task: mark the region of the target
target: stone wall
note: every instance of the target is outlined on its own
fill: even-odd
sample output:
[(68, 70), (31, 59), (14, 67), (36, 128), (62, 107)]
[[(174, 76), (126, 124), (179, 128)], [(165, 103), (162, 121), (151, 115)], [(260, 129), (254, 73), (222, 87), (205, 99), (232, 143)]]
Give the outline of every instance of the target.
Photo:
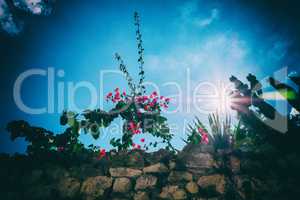
[(2, 166), (1, 172), (1, 199), (77, 199), (91, 200), (104, 199), (118, 200), (127, 199), (141, 200), (160, 199), (187, 199), (210, 200), (226, 199), (230, 200), (239, 199), (295, 199), (294, 196), (298, 194), (297, 182), (298, 178), (296, 174), (292, 177), (286, 177), (282, 170), (291, 170), (286, 174), (294, 173), (300, 165), (292, 155), (282, 158), (275, 157), (271, 158), (261, 154), (245, 153), (238, 151), (220, 151), (216, 152), (209, 146), (189, 145), (176, 156), (164, 150), (152, 153), (147, 153), (137, 150), (129, 152), (110, 152), (108, 156), (99, 161), (95, 159), (80, 163), (79, 165), (63, 167), (59, 165), (49, 164), (38, 167), (23, 169), (18, 168), (12, 169), (7, 169)]

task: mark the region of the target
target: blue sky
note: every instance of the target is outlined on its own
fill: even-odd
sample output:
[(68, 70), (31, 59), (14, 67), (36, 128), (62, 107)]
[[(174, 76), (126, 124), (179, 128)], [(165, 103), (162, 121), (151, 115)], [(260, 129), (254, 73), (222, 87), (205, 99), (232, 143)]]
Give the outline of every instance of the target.
[[(1, 117), (1, 132), (7, 122), (14, 119), (24, 119), (37, 126), (41, 126), (56, 132), (64, 130), (58, 124), (58, 113), (57, 106), (54, 114), (29, 115), (24, 113), (17, 108), (13, 100), (12, 93), (13, 84), (19, 74), (31, 68), (37, 68), (46, 69), (51, 66), (57, 70), (64, 70), (65, 74), (63, 78), (56, 77), (55, 84), (72, 82), (89, 81), (100, 90), (102, 80), (105, 94), (117, 87), (124, 88), (127, 83), (119, 76), (114, 76), (99, 80), (99, 70), (116, 70), (118, 66), (113, 54), (117, 52), (123, 57), (132, 75), (137, 74), (137, 56), (135, 36), (135, 29), (133, 23), (133, 11), (139, 11), (141, 18), (141, 26), (145, 51), (145, 62), (146, 80), (156, 83), (159, 87), (162, 95), (173, 95), (177, 88), (164, 86), (165, 82), (177, 82), (183, 90), (183, 96), (187, 98), (181, 102), (185, 107), (196, 85), (201, 82), (206, 81), (217, 84), (221, 82), (226, 84), (231, 74), (235, 75), (242, 79), (249, 73), (255, 73), (259, 78), (263, 78), (288, 65), (292, 69), (296, 69), (294, 58), (288, 56), (288, 50), (292, 43), (286, 31), (278, 32), (272, 32), (272, 22), (259, 12), (235, 1), (231, 4), (220, 1), (191, 0), (193, 1), (75, 1), (71, 4), (58, 4), (54, 9), (52, 15), (28, 23), (28, 27), (24, 26), (24, 32), (13, 41), (16, 48), (9, 51), (17, 53), (16, 57), (10, 56), (5, 63), (5, 67), (2, 76), (6, 84), (1, 84), (7, 97), (1, 100), (2, 109), (6, 115)], [(45, 77), (36, 77), (27, 80), (24, 85), (22, 96), (25, 102), (36, 107), (44, 105), (47, 99), (47, 83)], [(208, 115), (197, 112), (192, 106), (191, 112), (182, 111), (171, 114), (166, 114), (171, 124), (177, 124), (181, 129), (174, 132), (175, 136), (172, 142), (178, 149), (182, 148), (184, 144), (181, 139), (185, 137), (182, 120), (191, 121), (196, 114), (205, 121)], [(25, 147), (24, 142), (18, 140), (13, 143), (8, 140), (8, 133), (0, 134), (1, 144), (1, 151), (9, 152), (24, 151)], [(88, 136), (81, 136), (81, 140), (87, 145), (91, 142), (104, 148), (109, 148), (108, 142), (111, 137), (120, 135), (120, 133), (102, 134), (99, 140), (95, 141)], [(82, 109), (91, 101), (90, 97), (86, 90), (80, 90), (76, 95), (76, 103)], [(191, 88), (187, 89), (187, 73), (189, 69), (191, 80)], [(105, 110), (112, 107), (108, 104), (104, 104)], [(146, 135), (146, 141), (150, 141), (151, 137)], [(136, 141), (145, 136), (140, 136), (135, 139)], [(100, 106), (100, 95), (97, 100)], [(175, 100), (172, 108), (177, 104)]]

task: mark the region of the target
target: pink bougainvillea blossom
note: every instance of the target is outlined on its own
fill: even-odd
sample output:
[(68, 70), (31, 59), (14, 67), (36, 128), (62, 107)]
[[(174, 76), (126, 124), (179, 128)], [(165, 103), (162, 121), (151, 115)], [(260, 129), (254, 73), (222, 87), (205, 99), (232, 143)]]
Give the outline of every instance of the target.
[[(167, 109), (170, 101), (170, 98), (167, 98), (163, 96), (158, 96), (158, 92), (154, 91), (148, 96), (146, 95), (135, 96), (134, 98), (134, 102), (138, 104), (138, 106), (146, 111), (152, 111), (150, 112), (156, 111), (160, 111), (161, 109), (162, 108)], [(129, 102), (129, 100), (131, 100), (130, 96), (128, 96), (125, 90), (124, 90), (121, 95), (119, 87), (118, 88), (114, 89), (114, 92), (111, 92), (106, 95), (106, 99), (107, 101), (109, 100), (114, 103), (123, 102)]]
[(66, 149), (62, 146), (58, 146), (60, 147), (57, 147), (57, 151), (60, 152), (62, 152)]
[(106, 100), (109, 100), (112, 96), (113, 95), (112, 92), (108, 93), (106, 96)]
[(105, 149), (101, 149), (97, 158), (99, 160), (103, 158), (103, 156), (104, 158), (106, 154), (106, 150)]
[(209, 139), (208, 134), (203, 128), (199, 127), (198, 130), (199, 134), (200, 132), (201, 138), (201, 142), (205, 144), (208, 144), (209, 143)]
[(133, 143), (132, 142), (132, 147), (135, 149), (141, 149), (141, 145)]
[(202, 134), (202, 141), (204, 144), (208, 144), (209, 143), (208, 134)]
[(128, 130), (132, 132), (132, 134), (137, 134), (141, 133), (140, 129), (139, 131), (140, 127), (139, 123), (137, 124), (132, 121), (130, 123), (129, 121)]
[(205, 133), (205, 130), (203, 128), (199, 127), (198, 130), (199, 133)]
[(158, 93), (155, 91), (151, 93), (153, 94), (150, 95), (150, 98), (154, 98), (158, 96)]

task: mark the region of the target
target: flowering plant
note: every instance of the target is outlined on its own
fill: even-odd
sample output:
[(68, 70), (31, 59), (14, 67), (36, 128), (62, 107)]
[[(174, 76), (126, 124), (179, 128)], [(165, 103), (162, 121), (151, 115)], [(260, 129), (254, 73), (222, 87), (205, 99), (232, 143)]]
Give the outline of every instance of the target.
[(235, 134), (233, 129), (231, 129), (231, 119), (229, 115), (226, 115), (225, 119), (224, 120), (220, 117), (218, 113), (213, 113), (208, 116), (209, 127), (210, 125), (211, 134), (209, 135), (207, 130), (204, 125), (197, 116), (194, 122), (194, 125), (189, 124), (188, 127), (188, 132), (189, 134), (186, 143), (201, 144), (207, 144), (205, 145), (211, 144), (216, 149), (227, 149), (231, 148), (233, 142), (231, 137)]
[[(116, 105), (114, 109), (119, 113), (123, 120), (125, 120), (123, 130), (124, 136), (123, 134), (122, 140), (113, 138), (111, 141), (111, 145), (118, 147), (118, 149), (125, 149), (131, 146), (138, 149), (142, 146), (137, 144), (132, 143), (131, 139), (134, 135), (148, 132), (157, 137), (161, 137), (164, 142), (168, 143), (168, 147), (171, 147), (170, 142), (171, 136), (169, 133), (169, 129), (166, 123), (167, 119), (159, 114), (163, 109), (167, 109), (171, 99), (163, 96), (159, 96), (156, 90), (149, 95), (145, 95), (137, 94), (129, 95), (124, 91), (121, 93), (119, 88), (115, 88), (114, 92), (111, 92), (106, 95), (106, 100), (111, 102)], [(146, 140), (143, 138), (141, 141), (143, 144)], [(144, 146), (146, 149), (147, 147), (145, 144)]]
[(186, 143), (199, 144), (209, 144), (209, 137), (208, 132), (204, 125), (200, 120), (198, 117), (196, 117), (194, 122), (194, 126), (193, 127), (190, 123), (188, 126), (188, 130), (187, 130), (189, 134), (187, 139)]
[[(134, 144), (132, 140), (134, 135), (144, 133), (149, 133), (156, 137), (162, 138), (162, 142), (167, 144), (166, 148), (174, 150), (170, 142), (172, 136), (169, 132), (169, 129), (167, 123), (167, 119), (161, 115), (162, 109), (167, 109), (171, 99), (163, 96), (159, 96), (158, 92), (154, 91), (150, 95), (146, 95), (146, 89), (143, 84), (145, 76), (144, 69), (144, 63), (143, 54), (144, 50), (141, 37), (139, 17), (137, 13), (135, 13), (134, 17), (136, 29), (136, 33), (138, 53), (139, 79), (137, 85), (129, 73), (125, 64), (120, 55), (116, 53), (115, 57), (119, 64), (120, 71), (125, 75), (130, 91), (128, 93), (124, 90), (117, 88), (113, 91), (108, 93), (105, 98), (107, 102), (112, 102), (114, 106), (111, 110), (107, 112), (99, 109), (93, 110), (87, 110), (83, 113), (84, 119), (78, 120), (77, 115), (73, 115), (72, 122), (71, 124), (67, 122), (71, 120), (68, 116), (63, 116), (64, 120), (64, 124), (68, 123), (71, 127), (80, 124), (82, 129), (86, 132), (90, 132), (95, 139), (99, 138), (101, 127), (108, 127), (114, 119), (120, 117), (124, 120), (123, 127), (123, 134), (121, 138), (113, 138), (110, 142), (111, 145), (118, 148), (118, 150), (124, 150), (130, 148), (130, 147), (140, 149), (142, 144)], [(145, 139), (141, 140), (145, 149), (149, 149), (145, 143)], [(150, 145), (156, 146), (158, 142), (150, 143)]]
[[(154, 136), (162, 139), (162, 143), (166, 143), (166, 149), (175, 150), (170, 143), (172, 136), (169, 132), (169, 128), (165, 117), (161, 116), (162, 109), (167, 109), (171, 100), (163, 96), (159, 96), (158, 92), (154, 91), (149, 95), (147, 95), (143, 83), (145, 77), (143, 68), (144, 62), (143, 55), (144, 49), (143, 49), (140, 29), (139, 16), (135, 13), (134, 18), (135, 22), (138, 53), (139, 77), (138, 84), (135, 84), (127, 69), (120, 55), (116, 54), (116, 59), (119, 63), (119, 69), (125, 76), (130, 90), (129, 94), (117, 88), (106, 95), (106, 100), (112, 102), (114, 106), (111, 110), (105, 111), (100, 109), (90, 110), (86, 110), (80, 114), (69, 111), (63, 111), (60, 120), (60, 124), (67, 127), (65, 131), (61, 134), (55, 134), (43, 128), (30, 126), (26, 121), (14, 121), (8, 124), (7, 129), (11, 134), (12, 139), (22, 137), (29, 142), (27, 152), (31, 155), (39, 155), (43, 158), (50, 153), (58, 153), (58, 155), (76, 155), (86, 151), (94, 153), (98, 153), (98, 160), (106, 156), (106, 150), (101, 148), (90, 145), (88, 151), (78, 139), (81, 129), (85, 133), (90, 133), (95, 139), (99, 138), (101, 128), (109, 126), (114, 119), (120, 117), (124, 120), (123, 129), (123, 134), (121, 138), (113, 138), (109, 143), (119, 150), (125, 150), (129, 148), (140, 149), (144, 147), (147, 151), (148, 147), (145, 143), (145, 138), (140, 139), (140, 144), (133, 143), (132, 139), (136, 134), (149, 133)], [(149, 143), (150, 146), (157, 147), (158, 141)]]

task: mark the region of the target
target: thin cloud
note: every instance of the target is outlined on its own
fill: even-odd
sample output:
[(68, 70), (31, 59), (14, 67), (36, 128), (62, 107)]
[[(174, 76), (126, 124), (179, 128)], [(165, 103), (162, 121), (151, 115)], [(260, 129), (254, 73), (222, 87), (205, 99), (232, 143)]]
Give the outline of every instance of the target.
[(240, 65), (245, 64), (244, 62), (249, 50), (246, 44), (246, 42), (237, 37), (236, 37), (234, 33), (223, 33), (221, 34), (213, 35), (206, 38), (197, 46), (191, 47), (179, 46), (172, 48), (173, 50), (168, 52), (167, 55), (154, 54), (150, 55), (146, 55), (146, 64), (149, 69), (155, 71), (159, 69), (168, 70), (184, 69), (189, 66), (192, 69), (199, 69), (200, 67), (211, 68), (212, 66), (218, 68), (225, 65), (228, 67), (237, 67)]
[(194, 19), (194, 24), (201, 27), (205, 27), (211, 24), (217, 19), (218, 19), (219, 15), (219, 10), (215, 8), (211, 10), (211, 13), (209, 17), (208, 18), (200, 19)]
[(207, 10), (202, 9), (202, 12), (198, 9), (201, 9), (198, 7), (199, 3), (199, 1), (192, 1), (183, 5), (180, 10), (181, 10), (181, 17), (183, 22), (185, 23), (189, 23), (199, 27), (202, 28), (206, 27), (210, 25), (216, 20), (219, 18), (219, 14), (220, 12), (218, 8), (216, 8), (210, 9), (210, 14), (207, 16), (203, 16), (199, 15)]

